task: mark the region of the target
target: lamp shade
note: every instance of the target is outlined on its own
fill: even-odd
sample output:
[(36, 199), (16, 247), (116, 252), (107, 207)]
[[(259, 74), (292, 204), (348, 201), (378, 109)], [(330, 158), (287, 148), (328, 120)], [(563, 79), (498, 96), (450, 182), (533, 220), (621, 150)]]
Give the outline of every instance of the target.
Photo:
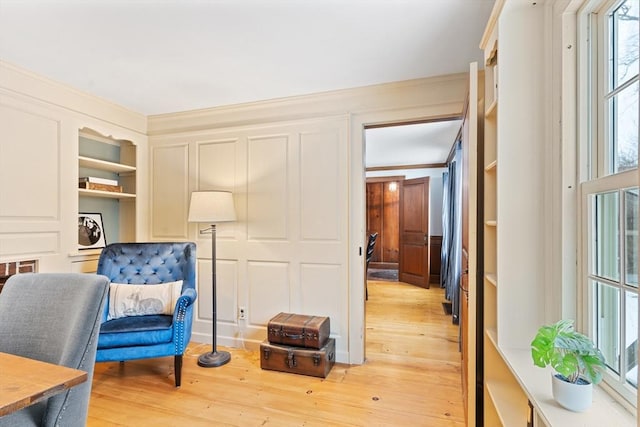
[(197, 222), (214, 223), (236, 221), (236, 216), (232, 192), (221, 191), (197, 191), (191, 193), (191, 196), (188, 219), (189, 222)]

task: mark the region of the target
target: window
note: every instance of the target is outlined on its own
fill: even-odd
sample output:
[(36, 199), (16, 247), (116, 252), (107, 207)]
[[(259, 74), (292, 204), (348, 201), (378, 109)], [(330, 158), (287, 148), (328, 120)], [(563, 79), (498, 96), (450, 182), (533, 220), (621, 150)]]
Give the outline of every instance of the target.
[(632, 404), (636, 404), (638, 377), (638, 216), (638, 125), (639, 119), (638, 80), (639, 0), (601, 1), (588, 12), (587, 29), (588, 68), (586, 97), (582, 101), (588, 103), (587, 140), (584, 145), (589, 155), (580, 157), (588, 162), (581, 182), (583, 230), (583, 252), (585, 256), (581, 269), (584, 294), (584, 309), (588, 314), (590, 334), (605, 356), (608, 369), (605, 381)]

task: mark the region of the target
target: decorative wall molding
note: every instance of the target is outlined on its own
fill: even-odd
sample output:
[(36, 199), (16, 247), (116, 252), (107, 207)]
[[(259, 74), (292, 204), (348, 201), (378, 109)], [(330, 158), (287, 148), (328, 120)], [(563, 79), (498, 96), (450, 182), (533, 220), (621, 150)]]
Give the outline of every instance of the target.
[[(188, 239), (188, 233), (187, 218), (188, 214), (187, 210), (189, 202), (188, 184), (189, 174), (189, 144), (178, 144), (178, 145), (150, 147), (152, 161), (151, 170), (151, 220), (152, 238), (161, 240), (172, 239)], [(165, 196), (167, 193), (180, 195), (179, 199)]]
[(456, 110), (461, 111), (461, 99), (464, 99), (467, 77), (466, 73), (449, 75), (382, 84), (292, 97), (168, 114), (148, 116), (148, 135), (152, 136), (252, 124), (277, 122), (285, 120), (295, 120), (365, 112), (388, 109), (411, 108), (426, 105), (441, 105), (449, 103), (460, 104)]
[[(236, 276), (218, 277), (220, 293), (226, 301), (218, 315), (218, 338), (221, 345), (256, 347), (266, 338), (264, 320), (280, 311), (310, 312), (331, 315), (332, 336), (340, 337), (336, 349), (337, 361), (356, 364), (364, 362), (364, 264), (359, 250), (364, 232), (364, 130), (367, 126), (458, 117), (462, 114), (468, 81), (465, 73), (266, 101), (148, 117), (150, 147), (190, 144), (189, 192), (203, 187), (233, 190), (238, 219), (226, 230), (220, 229), (217, 248), (218, 259), (237, 260)], [(210, 337), (210, 323), (207, 319), (207, 267), (200, 271), (202, 316), (195, 321), (193, 339), (205, 343)], [(203, 240), (199, 245), (198, 257), (202, 267), (210, 255)], [(248, 310), (247, 320), (237, 320), (238, 304)], [(190, 226), (190, 236), (194, 235), (196, 227)], [(259, 280), (258, 272), (269, 280)]]
[(147, 130), (147, 117), (124, 107), (101, 98), (81, 91), (75, 88), (37, 74), (0, 59), (0, 87), (17, 94), (30, 97), (74, 112), (145, 134)]

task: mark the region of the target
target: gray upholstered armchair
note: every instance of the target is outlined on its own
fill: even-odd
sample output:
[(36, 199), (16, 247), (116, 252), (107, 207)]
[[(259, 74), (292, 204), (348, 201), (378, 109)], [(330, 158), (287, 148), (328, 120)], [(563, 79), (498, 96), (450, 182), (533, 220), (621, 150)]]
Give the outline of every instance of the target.
[[(160, 242), (156, 243), (118, 243), (109, 245), (102, 251), (98, 265), (98, 274), (107, 276), (111, 282), (111, 292), (104, 309), (98, 344), (96, 362), (121, 361), (168, 356), (174, 356), (175, 384), (179, 388), (181, 381), (182, 357), (191, 336), (194, 303), (196, 299), (196, 245), (190, 242)], [(150, 296), (148, 292), (159, 292), (163, 286), (156, 285), (174, 283), (182, 281), (181, 288), (177, 290), (170, 312), (159, 313), (155, 306), (162, 307), (158, 296)], [(143, 287), (120, 286), (114, 287), (114, 284), (137, 284)], [(126, 290), (133, 287), (133, 291)]]
[(95, 362), (97, 337), (103, 306), (109, 287), (107, 278), (95, 275), (84, 274), (25, 273), (12, 276), (5, 285), (0, 296), (0, 351), (86, 371), (88, 375), (87, 381), (52, 397), (0, 418), (0, 426), (40, 426), (49, 427), (58, 426), (69, 427), (84, 426), (86, 422)]

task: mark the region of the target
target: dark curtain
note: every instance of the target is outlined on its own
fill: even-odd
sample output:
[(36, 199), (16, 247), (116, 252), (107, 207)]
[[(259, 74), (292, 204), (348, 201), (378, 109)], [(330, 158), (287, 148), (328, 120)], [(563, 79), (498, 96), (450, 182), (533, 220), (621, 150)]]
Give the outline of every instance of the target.
[(441, 287), (445, 288), (445, 298), (451, 302), (452, 321), (457, 324), (459, 320), (459, 283), (461, 276), (462, 238), (462, 202), (461, 142), (457, 141), (455, 147), (455, 153), (452, 160), (448, 165), (448, 170), (443, 175), (443, 233), (441, 267)]

